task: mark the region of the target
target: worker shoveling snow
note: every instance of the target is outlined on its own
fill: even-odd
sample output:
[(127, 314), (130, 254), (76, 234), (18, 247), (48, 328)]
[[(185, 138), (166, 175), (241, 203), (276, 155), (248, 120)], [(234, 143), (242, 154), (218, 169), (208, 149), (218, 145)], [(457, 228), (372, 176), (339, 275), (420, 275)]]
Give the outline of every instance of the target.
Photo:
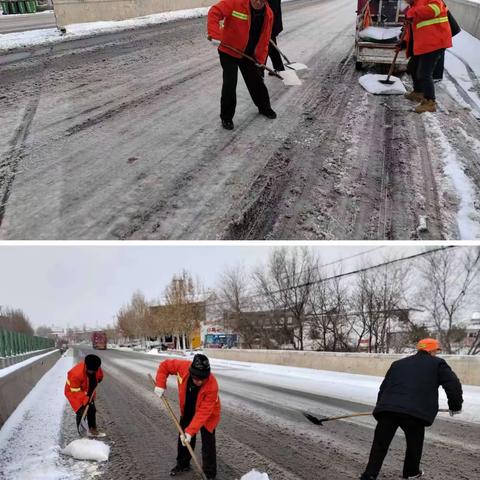
[(241, 477), (241, 480), (269, 480), (269, 476), (265, 473), (261, 473), (256, 470), (251, 470), (250, 472), (245, 475)]
[(85, 438), (83, 439), (78, 439), (73, 441), (64, 448), (61, 452), (62, 454), (71, 456), (76, 459), (80, 460), (107, 461), (109, 457), (110, 447), (103, 442)]
[(399, 78), (394, 76), (390, 76), (390, 81), (394, 82), (391, 84), (382, 83), (381, 80), (385, 80), (387, 77), (386, 75), (374, 74), (368, 74), (359, 78), (359, 82), (362, 87), (370, 93), (378, 95), (402, 95), (406, 93), (406, 89), (402, 82)]

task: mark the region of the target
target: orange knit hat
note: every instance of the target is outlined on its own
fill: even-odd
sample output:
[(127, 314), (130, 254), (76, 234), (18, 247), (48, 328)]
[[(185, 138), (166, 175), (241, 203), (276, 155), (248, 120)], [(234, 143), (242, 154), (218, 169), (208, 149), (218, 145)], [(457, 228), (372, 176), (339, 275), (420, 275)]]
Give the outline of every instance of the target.
[(441, 351), (440, 345), (438, 340), (431, 338), (427, 338), (420, 340), (417, 345), (417, 349), (419, 350), (423, 350), (428, 352), (437, 351)]

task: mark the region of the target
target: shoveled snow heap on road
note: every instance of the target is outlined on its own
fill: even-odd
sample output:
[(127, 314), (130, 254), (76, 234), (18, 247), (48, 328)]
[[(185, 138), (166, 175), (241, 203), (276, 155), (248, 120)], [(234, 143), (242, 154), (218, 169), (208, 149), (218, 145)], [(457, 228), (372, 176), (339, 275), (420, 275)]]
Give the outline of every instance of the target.
[(241, 477), (241, 480), (269, 480), (269, 476), (265, 473), (261, 473), (256, 470), (251, 470), (250, 472), (245, 475)]
[(110, 450), (110, 446), (100, 441), (92, 439), (86, 439), (84, 438), (75, 440), (68, 444), (61, 452), (62, 454), (71, 456), (80, 460), (107, 461), (109, 457)]
[(390, 76), (390, 80), (395, 82), (393, 84), (389, 85), (380, 82), (379, 80), (386, 80), (387, 76), (378, 74), (368, 74), (359, 78), (359, 82), (362, 87), (370, 93), (378, 95), (401, 95), (407, 92), (406, 91), (405, 87), (399, 78), (394, 76)]

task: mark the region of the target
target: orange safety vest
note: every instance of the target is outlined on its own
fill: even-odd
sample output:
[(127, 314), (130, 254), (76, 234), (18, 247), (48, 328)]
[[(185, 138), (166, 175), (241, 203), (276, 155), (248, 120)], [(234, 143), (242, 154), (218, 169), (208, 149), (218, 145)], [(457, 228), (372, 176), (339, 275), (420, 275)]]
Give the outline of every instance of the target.
[[(74, 366), (67, 374), (67, 380), (65, 386), (64, 392), (74, 411), (77, 412), (80, 407), (87, 404), (89, 399), (88, 395), (89, 381), (84, 361), (82, 361)], [(97, 383), (103, 380), (103, 372), (101, 368), (99, 368), (96, 374)], [(94, 393), (93, 398), (96, 398), (96, 393)]]
[(406, 12), (406, 18), (412, 22), (407, 27), (405, 39), (407, 43), (407, 52), (411, 52), (410, 45), (413, 39), (413, 55), (419, 55), (429, 53), (440, 49), (452, 47), (452, 35), (450, 25), (448, 19), (448, 10), (445, 4), (442, 0), (416, 0), (413, 4)]
[[(220, 420), (221, 405), (218, 393), (218, 384), (213, 374), (210, 374), (206, 382), (200, 388), (196, 402), (195, 415), (185, 430), (185, 432), (193, 436), (204, 426), (209, 432), (213, 432), (217, 426)], [(177, 379), (179, 400), (181, 415), (183, 416), (186, 401), (187, 385), (190, 376), (189, 369), (192, 362), (188, 360), (169, 359), (160, 363), (156, 376), (156, 386), (166, 389), (166, 383), (168, 375), (176, 375)]]
[[(241, 56), (223, 45), (228, 45), (244, 52), (248, 44), (251, 21), (250, 8), (250, 0), (222, 0), (211, 7), (208, 13), (208, 35), (224, 44), (219, 46), (219, 50), (227, 54), (237, 58), (241, 58)], [(254, 53), (255, 59), (264, 65), (268, 56), (269, 42), (271, 35), (273, 23), (273, 14), (271, 9), (266, 2), (264, 21), (260, 37)], [(220, 21), (223, 21), (223, 28), (220, 27)]]

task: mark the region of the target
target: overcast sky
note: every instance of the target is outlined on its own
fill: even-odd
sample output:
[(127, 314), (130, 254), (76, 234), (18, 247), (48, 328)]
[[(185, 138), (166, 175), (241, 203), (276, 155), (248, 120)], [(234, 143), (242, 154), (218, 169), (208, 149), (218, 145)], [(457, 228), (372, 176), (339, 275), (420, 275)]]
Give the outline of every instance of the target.
[[(249, 269), (266, 261), (274, 246), (199, 245), (193, 246), (161, 246), (155, 245), (135, 246), (126, 244), (122, 246), (0, 246), (0, 305), (21, 308), (30, 319), (34, 327), (41, 325), (64, 327), (96, 327), (114, 323), (114, 317), (119, 308), (130, 300), (132, 293), (136, 290), (142, 291), (148, 300), (160, 299), (172, 276), (186, 269), (207, 288), (214, 288), (219, 276), (226, 266), (242, 263)], [(343, 271), (354, 268), (365, 258), (379, 261), (388, 253), (398, 256), (410, 255), (419, 251), (424, 247), (336, 246), (311, 247), (319, 253), (324, 263), (366, 252), (342, 263)]]

